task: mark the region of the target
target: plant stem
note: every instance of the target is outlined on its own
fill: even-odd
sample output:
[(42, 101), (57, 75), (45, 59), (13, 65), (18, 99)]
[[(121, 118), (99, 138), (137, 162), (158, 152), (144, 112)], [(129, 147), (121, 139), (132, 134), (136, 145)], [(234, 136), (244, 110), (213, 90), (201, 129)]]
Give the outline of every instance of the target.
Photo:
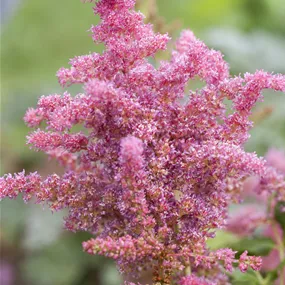
[(260, 285), (266, 285), (267, 283), (266, 279), (264, 279), (260, 273), (261, 272), (255, 271), (254, 271)]
[(185, 270), (185, 274), (186, 276), (190, 276), (191, 274), (191, 269), (190, 265), (186, 267)]

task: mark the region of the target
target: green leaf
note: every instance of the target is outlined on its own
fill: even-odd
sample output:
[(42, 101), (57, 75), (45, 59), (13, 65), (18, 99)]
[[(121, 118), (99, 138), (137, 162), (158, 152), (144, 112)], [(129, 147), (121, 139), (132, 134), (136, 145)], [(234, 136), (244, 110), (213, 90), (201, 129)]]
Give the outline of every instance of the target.
[(273, 282), (273, 281), (277, 280), (278, 276), (279, 278), (279, 273), (281, 269), (282, 271), (285, 265), (285, 260), (283, 260), (275, 269), (267, 272), (266, 278), (267, 284), (272, 284)]
[(241, 239), (236, 235), (232, 234), (232, 233), (220, 230), (219, 229), (216, 233), (215, 237), (207, 240), (207, 244), (210, 249), (213, 250), (225, 247), (228, 247), (228, 245), (234, 242), (235, 243), (239, 243), (237, 242)]
[(268, 255), (270, 251), (274, 248), (275, 244), (272, 239), (265, 237), (255, 237), (253, 238), (244, 238), (237, 242), (232, 244), (231, 247), (234, 250), (238, 251), (239, 255), (240, 254), (246, 250), (248, 251), (249, 255), (264, 256)]
[(258, 279), (253, 271), (249, 271), (245, 273), (243, 273), (239, 271), (235, 271), (231, 276), (232, 281), (231, 284), (236, 285), (249, 285), (247, 284), (256, 285), (260, 285)]
[(277, 204), (275, 208), (275, 219), (280, 225), (284, 232), (285, 228), (285, 214), (284, 210), (282, 213), (282, 208), (285, 208), (285, 202), (281, 202), (277, 203)]
[[(278, 270), (276, 269), (274, 270), (273, 270), (267, 273), (266, 277), (267, 283), (269, 284), (270, 284), (278, 278), (279, 277), (278, 272)], [(270, 283), (267, 282), (272, 282)]]

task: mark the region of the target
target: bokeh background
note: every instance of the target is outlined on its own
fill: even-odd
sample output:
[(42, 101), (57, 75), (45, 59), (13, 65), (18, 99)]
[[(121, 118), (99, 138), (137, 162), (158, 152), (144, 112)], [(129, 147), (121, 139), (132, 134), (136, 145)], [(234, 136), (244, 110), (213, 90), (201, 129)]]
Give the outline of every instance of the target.
[[(75, 56), (103, 49), (94, 45), (87, 31), (92, 24), (97, 24), (98, 18), (93, 15), (90, 3), (83, 4), (78, 0), (51, 0), (47, 1), (29, 0), (1, 0), (1, 174), (20, 171), (25, 168), (27, 172), (37, 170), (44, 175), (57, 170), (57, 166), (41, 154), (30, 150), (24, 141), (29, 130), (21, 120), (28, 106), (35, 106), (39, 96), (63, 92), (54, 74), (62, 66), (68, 66), (69, 59)], [(81, 251), (81, 242), (89, 238), (88, 234), (81, 233), (77, 234), (68, 233), (62, 229), (62, 219), (64, 213), (51, 213), (39, 206), (27, 205), (20, 200), (13, 201), (5, 200), (1, 202), (1, 219), (0, 230), (1, 246), (0, 285), (120, 285), (120, 278), (113, 263), (105, 258), (89, 256)], [(257, 69), (285, 73), (285, 0), (158, 0), (158, 14), (165, 18), (166, 23), (176, 22), (172, 36), (178, 36), (180, 29), (188, 27), (194, 31), (196, 35), (212, 47), (221, 50), (230, 64), (232, 75), (249, 71), (253, 72)], [(246, 148), (251, 151), (255, 151), (262, 156), (269, 147), (285, 148), (285, 98), (282, 94), (265, 91), (265, 101), (255, 108), (261, 116)], [(228, 236), (218, 235), (217, 239), (213, 241), (215, 246), (227, 244)], [(71, 92), (76, 93), (79, 89), (73, 88)], [(271, 114), (265, 110), (274, 110)]]

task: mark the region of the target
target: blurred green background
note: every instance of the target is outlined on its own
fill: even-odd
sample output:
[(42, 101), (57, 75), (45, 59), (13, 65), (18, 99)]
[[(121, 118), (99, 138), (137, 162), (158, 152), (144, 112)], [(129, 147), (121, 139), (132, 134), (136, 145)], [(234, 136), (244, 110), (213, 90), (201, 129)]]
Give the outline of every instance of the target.
[[(31, 151), (25, 144), (25, 137), (29, 131), (22, 121), (25, 111), (30, 106), (36, 106), (38, 96), (64, 91), (57, 82), (55, 73), (62, 66), (68, 66), (69, 59), (75, 56), (101, 50), (93, 44), (88, 30), (92, 24), (96, 24), (98, 20), (93, 14), (90, 3), (83, 4), (78, 0), (51, 0), (47, 1), (29, 0), (7, 1), (1, 0), (1, 55), (1, 173), (20, 171), (24, 168), (28, 171), (39, 170), (44, 174), (53, 172), (56, 166), (42, 155)], [(0, 272), (2, 280), (1, 285), (85, 285), (89, 284), (100, 285), (120, 285), (120, 278), (112, 262), (99, 257), (92, 257), (82, 253), (81, 242), (90, 236), (83, 234), (71, 234), (62, 230), (62, 213), (51, 214), (47, 209), (43, 210), (38, 206), (26, 205), (20, 200), (15, 201), (3, 200), (1, 204), (1, 261)], [(200, 38), (213, 48), (220, 49), (231, 66), (232, 75), (257, 69), (285, 73), (285, 4), (283, 0), (158, 0), (159, 14), (164, 17), (167, 23), (178, 20), (183, 28), (190, 28)], [(265, 91), (265, 102), (257, 106), (257, 111), (266, 106), (273, 108), (273, 113), (258, 123), (247, 146), (248, 150), (263, 155), (270, 146), (285, 148), (285, 95)], [(225, 244), (223, 237), (219, 237), (216, 244)], [(180, 29), (174, 32), (174, 37), (179, 35)]]

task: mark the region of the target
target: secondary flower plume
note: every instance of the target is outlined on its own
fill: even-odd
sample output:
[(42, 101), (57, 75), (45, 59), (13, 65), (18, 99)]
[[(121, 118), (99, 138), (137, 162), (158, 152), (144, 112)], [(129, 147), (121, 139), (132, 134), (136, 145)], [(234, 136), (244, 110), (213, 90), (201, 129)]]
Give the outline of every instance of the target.
[[(285, 200), (285, 187), (284, 176), (255, 154), (245, 152), (243, 145), (249, 137), (251, 111), (257, 101), (262, 99), (262, 90), (267, 88), (285, 92), (285, 76), (259, 71), (239, 77), (230, 77), (228, 66), (221, 53), (210, 49), (189, 31), (182, 32), (169, 61), (160, 62), (156, 68), (148, 59), (166, 48), (170, 37), (154, 32), (151, 24), (144, 23), (144, 16), (134, 10), (135, 0), (99, 0), (93, 11), (101, 17), (101, 23), (91, 28), (93, 39), (96, 43), (103, 43), (106, 48), (102, 54), (94, 53), (76, 57), (70, 61), (70, 69), (62, 68), (57, 73), (60, 85), (82, 84), (82, 93), (72, 96), (68, 93), (43, 96), (39, 99), (37, 107), (28, 110), (24, 119), (29, 127), (38, 128), (28, 136), (28, 143), (37, 150), (43, 151), (57, 160), (66, 170), (62, 176), (55, 174), (42, 178), (38, 173), (6, 175), (0, 181), (0, 198), (14, 198), (21, 193), (25, 201), (35, 198), (38, 203), (46, 204), (53, 210), (68, 209), (68, 215), (65, 219), (65, 227), (72, 231), (86, 231), (94, 235), (92, 239), (83, 243), (84, 250), (92, 254), (100, 254), (115, 259), (122, 273), (137, 275), (144, 270), (152, 272), (154, 282), (161, 284), (228, 284), (222, 267), (231, 272), (236, 264), (243, 271), (250, 267), (257, 271), (261, 266), (261, 259), (243, 253), (238, 259), (232, 249), (209, 250), (206, 245), (207, 238), (213, 238), (215, 230), (224, 226), (228, 211), (228, 205), (239, 198), (244, 179), (254, 175), (260, 177), (258, 192), (276, 193), (277, 200)], [(184, 94), (189, 81), (199, 78), (206, 84), (204, 88)], [(232, 109), (228, 112), (225, 101), (232, 101)]]

